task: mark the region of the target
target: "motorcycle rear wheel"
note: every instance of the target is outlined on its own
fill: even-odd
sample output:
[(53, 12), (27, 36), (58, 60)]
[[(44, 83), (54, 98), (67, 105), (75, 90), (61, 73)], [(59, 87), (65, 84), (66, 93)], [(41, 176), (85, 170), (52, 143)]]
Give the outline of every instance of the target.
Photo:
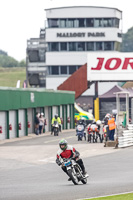
[(70, 170), (69, 168), (68, 173), (68, 174), (72, 181), (75, 185), (78, 185), (78, 180), (77, 176), (75, 176), (71, 168)]
[(58, 134), (59, 132), (54, 130), (54, 136), (58, 136)]

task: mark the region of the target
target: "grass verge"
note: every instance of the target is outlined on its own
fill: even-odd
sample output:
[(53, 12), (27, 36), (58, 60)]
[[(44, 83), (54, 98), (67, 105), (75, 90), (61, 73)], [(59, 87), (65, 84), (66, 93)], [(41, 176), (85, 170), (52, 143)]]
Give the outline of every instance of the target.
[[(133, 200), (133, 193), (129, 193), (127, 194), (117, 195), (104, 197), (94, 198), (88, 199), (89, 200)], [(87, 199), (86, 199), (86, 200), (87, 200)]]
[(1, 68), (0, 66), (0, 86), (5, 87), (16, 87), (17, 81), (20, 80), (20, 86), (22, 89), (23, 83), (23, 82), (26, 78), (26, 68), (22, 67), (5, 68)]

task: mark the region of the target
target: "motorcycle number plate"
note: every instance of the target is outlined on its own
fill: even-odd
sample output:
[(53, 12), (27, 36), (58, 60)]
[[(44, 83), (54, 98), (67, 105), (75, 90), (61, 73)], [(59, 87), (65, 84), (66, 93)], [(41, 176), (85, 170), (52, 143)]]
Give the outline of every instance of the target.
[(72, 165), (71, 164), (70, 160), (69, 162), (65, 163), (65, 167), (66, 166)]

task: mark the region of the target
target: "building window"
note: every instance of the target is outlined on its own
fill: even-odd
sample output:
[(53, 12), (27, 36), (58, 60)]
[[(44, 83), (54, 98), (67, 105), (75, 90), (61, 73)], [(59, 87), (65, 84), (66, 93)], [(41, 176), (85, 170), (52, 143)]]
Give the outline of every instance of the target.
[(87, 18), (86, 21), (86, 27), (94, 27), (94, 19), (92, 18)]
[(79, 19), (77, 19), (77, 27), (85, 27), (85, 19), (83, 18)]
[(76, 66), (69, 66), (69, 74), (73, 74), (76, 70)]
[(51, 43), (51, 51), (59, 51), (59, 43), (58, 42), (55, 42)]
[(96, 51), (103, 50), (102, 42), (96, 42)]
[(72, 28), (72, 27), (76, 27), (76, 19), (68, 19), (67, 23), (67, 27)]
[(67, 66), (60, 66), (60, 72), (63, 76), (63, 74), (67, 74)]
[(57, 19), (48, 19), (48, 26), (54, 28), (60, 27), (59, 26), (59, 20)]
[(114, 26), (118, 28), (119, 28), (119, 20), (120, 19), (116, 18), (114, 20)]
[(54, 75), (58, 75), (59, 73), (59, 66), (51, 66), (51, 74)]
[(111, 44), (113, 43), (109, 42), (104, 42), (104, 49), (105, 51), (110, 50), (112, 50), (112, 45)]
[(77, 66), (77, 70), (78, 69), (82, 66)]
[(61, 42), (60, 45), (60, 51), (67, 51), (67, 43), (65, 42)]
[[(114, 50), (114, 43), (112, 41), (106, 42), (102, 42), (103, 41), (99, 42), (59, 42), (61, 43), (55, 42), (47, 44), (49, 45), (49, 51), (65, 51), (69, 52), (73, 51), (77, 52), (75, 51), (93, 51), (97, 50), (95, 51), (103, 50), (107, 51), (108, 50)], [(41, 49), (41, 52), (40, 50), (39, 55), (33, 54), (35, 55), (33, 59), (35, 60), (35, 58), (38, 60), (37, 56), (39, 56), (39, 61), (40, 61), (44, 62), (45, 60), (45, 51)], [(29, 60), (30, 58), (30, 52), (29, 54)], [(34, 61), (29, 61), (32, 62)]]
[(66, 19), (60, 19), (60, 27), (62, 28), (66, 27)]
[(103, 21), (103, 26), (106, 27), (112, 27), (112, 19), (110, 18), (104, 18)]
[(103, 27), (103, 22), (102, 18), (96, 18), (95, 21), (95, 27)]
[(77, 51), (85, 51), (85, 42), (78, 42), (77, 45)]
[(69, 42), (69, 51), (76, 51), (76, 42)]
[(94, 51), (94, 42), (87, 42), (87, 51)]

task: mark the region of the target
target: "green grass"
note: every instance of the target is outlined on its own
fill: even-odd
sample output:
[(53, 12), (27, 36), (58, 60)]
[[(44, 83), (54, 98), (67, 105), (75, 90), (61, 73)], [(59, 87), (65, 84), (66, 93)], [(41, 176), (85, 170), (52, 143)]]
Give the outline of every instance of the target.
[[(91, 198), (91, 199), (88, 199), (88, 200), (133, 200), (133, 193), (123, 194), (123, 195), (107, 196), (107, 197)], [(87, 200), (87, 199), (86, 199)]]
[(26, 69), (22, 67), (6, 68), (1, 68), (0, 66), (0, 88), (1, 86), (4, 87), (16, 87), (17, 81), (20, 80), (20, 86), (22, 89), (23, 82), (26, 78)]

